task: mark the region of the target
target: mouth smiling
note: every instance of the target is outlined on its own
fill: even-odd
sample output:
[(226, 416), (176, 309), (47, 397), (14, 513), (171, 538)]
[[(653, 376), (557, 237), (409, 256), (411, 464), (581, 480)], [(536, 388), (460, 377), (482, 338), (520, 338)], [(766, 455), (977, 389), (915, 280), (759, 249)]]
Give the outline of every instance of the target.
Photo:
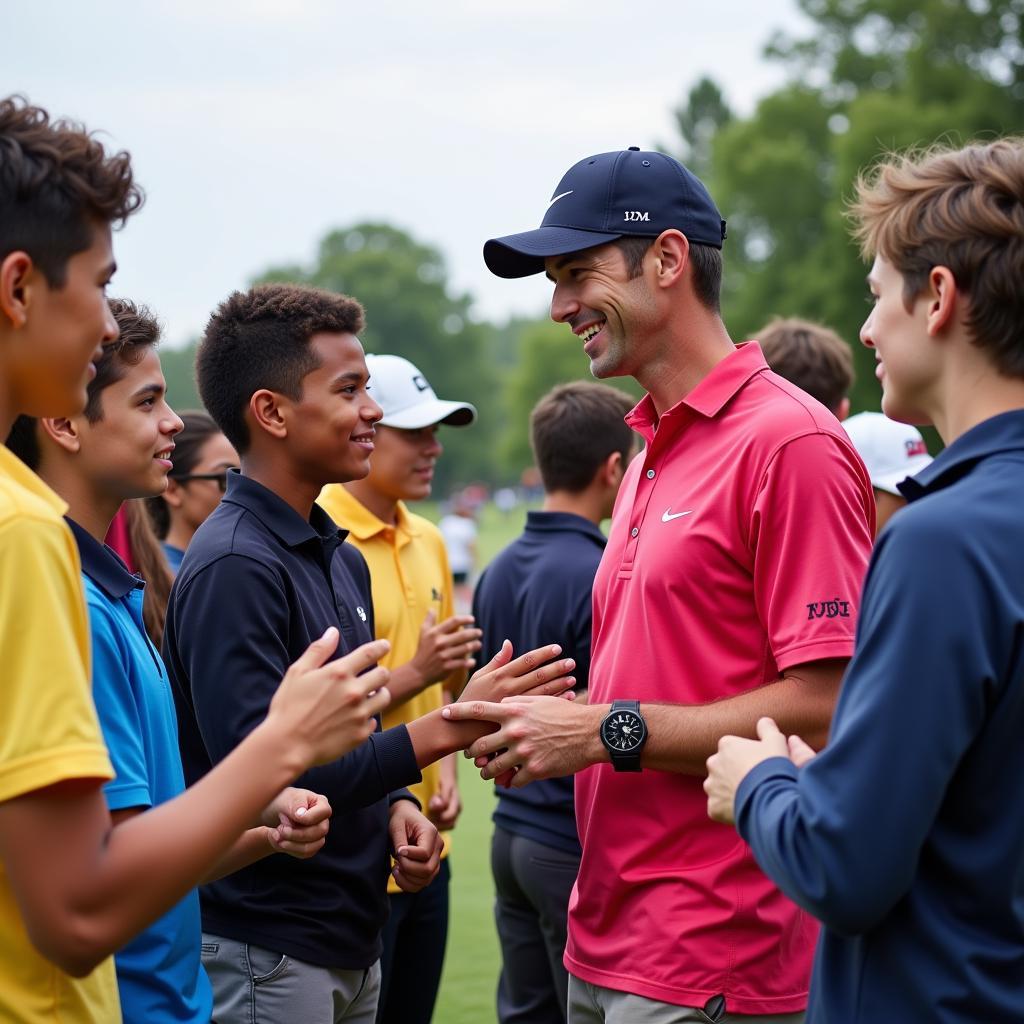
[(574, 333), (582, 340), (585, 351), (587, 346), (601, 331), (608, 322), (603, 318), (600, 320), (589, 324), (581, 329), (574, 329)]
[(359, 434), (354, 434), (350, 436), (350, 441), (354, 443), (372, 448), (374, 443), (375, 431), (371, 429), (367, 431)]

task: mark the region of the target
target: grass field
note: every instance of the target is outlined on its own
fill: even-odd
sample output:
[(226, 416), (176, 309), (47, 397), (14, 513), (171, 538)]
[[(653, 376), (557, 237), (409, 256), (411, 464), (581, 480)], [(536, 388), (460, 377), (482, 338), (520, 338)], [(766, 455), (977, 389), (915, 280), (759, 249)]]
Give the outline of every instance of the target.
[[(452, 840), (451, 866), (452, 872), (451, 921), (444, 972), (434, 1019), (435, 1024), (492, 1024), (495, 1020), (495, 995), (500, 959), (493, 919), (493, 886), (489, 863), (492, 812), (495, 800), (492, 783), (484, 783), (470, 761), (463, 759), (460, 764), (460, 785), (464, 807)], [(523, 506), (505, 516), (489, 503), (482, 508), (479, 518), (479, 561), (481, 568), (522, 531), (526, 510)], [(435, 521), (439, 518), (436, 505), (423, 503), (414, 506), (415, 511)]]

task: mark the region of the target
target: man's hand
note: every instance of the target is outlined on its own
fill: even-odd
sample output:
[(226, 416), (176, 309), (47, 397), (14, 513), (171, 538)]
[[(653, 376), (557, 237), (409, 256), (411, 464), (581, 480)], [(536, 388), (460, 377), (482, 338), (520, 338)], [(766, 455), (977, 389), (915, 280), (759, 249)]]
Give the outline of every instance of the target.
[(423, 687), (442, 681), (458, 671), (471, 669), (474, 664), (473, 656), (480, 647), (481, 630), (473, 627), (475, 619), (472, 615), (452, 616), (438, 624), (434, 611), (430, 609), (421, 627), (417, 650), (409, 664), (410, 668), (422, 679)]
[(291, 787), (286, 787), (264, 810), (261, 816), (261, 823), (268, 827), (267, 838), (274, 850), (303, 860), (311, 857), (324, 846), (329, 827), (329, 820), (332, 810), (326, 797), (308, 790)]
[(438, 788), (430, 800), (427, 809), (429, 818), (439, 831), (447, 831), (454, 828), (462, 807), (457, 778), (457, 761), (455, 755), (448, 755), (440, 761), (440, 778)]
[(309, 766), (328, 763), (349, 752), (369, 737), (376, 727), (373, 717), (388, 706), (391, 697), (386, 688), (389, 672), (381, 667), (370, 668), (391, 648), (386, 640), (373, 641), (334, 661), (327, 660), (337, 648), (339, 632), (331, 626), (319, 640), (313, 642), (288, 670), (272, 700), (265, 724), (282, 729), (285, 741), (297, 748), (301, 762), (299, 773)]
[[(564, 695), (571, 700), (571, 688), (576, 681), (568, 674), (576, 667), (573, 659), (555, 660), (562, 651), (558, 644), (532, 650), (514, 659), (511, 641), (505, 640), (491, 661), (472, 676), (456, 703), (475, 701), (498, 701), (517, 696)], [(465, 720), (469, 715), (452, 715), (451, 720)], [(488, 717), (479, 714), (477, 718)]]
[(431, 882), (438, 872), (443, 843), (437, 828), (418, 810), (411, 800), (401, 799), (392, 804), (390, 810), (389, 830), (394, 860), (392, 873), (399, 887), (406, 892), (418, 892)]
[(724, 736), (719, 740), (718, 752), (707, 759), (708, 774), (703, 787), (708, 796), (708, 814), (713, 820), (726, 824), (733, 824), (735, 795), (740, 783), (756, 765), (772, 757), (790, 757), (790, 748), (786, 738), (778, 728), (773, 719), (765, 717), (758, 720), (756, 728), (759, 739), (753, 740), (732, 736)]
[(510, 698), (499, 703), (474, 700), (457, 702), (442, 709), (442, 715), (453, 720), (482, 720), (496, 723), (499, 729), (475, 741), (466, 751), (466, 755), (475, 759), (483, 779), (495, 779), (504, 784), (519, 787), (537, 779), (567, 775), (608, 758), (599, 737), (600, 722), (607, 710), (606, 706), (587, 706), (548, 696)]

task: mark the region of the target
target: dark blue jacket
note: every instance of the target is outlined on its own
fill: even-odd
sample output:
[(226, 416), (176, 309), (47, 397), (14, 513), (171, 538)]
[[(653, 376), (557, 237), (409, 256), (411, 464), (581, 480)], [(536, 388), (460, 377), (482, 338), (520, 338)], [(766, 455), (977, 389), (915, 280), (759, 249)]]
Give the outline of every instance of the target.
[(878, 540), (866, 580), (855, 655), (846, 674), (827, 749), (800, 772), (784, 759), (765, 761), (748, 775), (737, 792), (737, 824), (762, 867), (783, 891), (825, 924), (815, 963), (808, 1024), (875, 1024), (902, 1021), (926, 1024), (1018, 1024), (1024, 1020), (1024, 410), (996, 416), (965, 433), (902, 490), (912, 503), (893, 518)]
[[(483, 574), (474, 593), (473, 611), (484, 638), (481, 653), (490, 657), (507, 637), (518, 654), (551, 643), (561, 644), (563, 655), (576, 659), (574, 674), (578, 689), (586, 688), (589, 673), (592, 623), (592, 586), (606, 541), (596, 524), (570, 513), (529, 512), (524, 533), (498, 555)], [(534, 782), (520, 789), (495, 788), (499, 801), (494, 814), (494, 822), (510, 832), (577, 855), (581, 854), (575, 819), (572, 776)]]
[[(232, 472), (225, 498), (191, 541), (170, 597), (163, 650), (175, 695), (185, 776), (190, 785), (230, 752), (266, 715), (270, 701), (289, 665), (332, 624), (341, 630), (338, 657), (374, 638), (370, 583), (366, 562), (318, 505), (307, 522), (273, 492), (251, 479)], [(373, 734), (368, 742), (334, 763), (308, 771), (295, 784), (327, 795), (334, 811), (326, 846), (313, 858), (303, 861), (277, 854), (200, 889), (204, 931), (261, 946), (322, 966), (349, 969), (367, 968), (381, 956), (380, 931), (387, 915), (389, 792), (421, 778), (407, 731), (404, 726)]]

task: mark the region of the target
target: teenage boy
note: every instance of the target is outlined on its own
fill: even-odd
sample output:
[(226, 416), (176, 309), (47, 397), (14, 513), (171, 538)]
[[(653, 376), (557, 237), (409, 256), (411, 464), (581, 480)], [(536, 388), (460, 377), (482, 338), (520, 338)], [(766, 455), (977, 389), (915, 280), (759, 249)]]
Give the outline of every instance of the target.
[(938, 1024), (1020, 1021), (1024, 1015), (1024, 744), (1024, 521), (1020, 512), (1024, 471), (1024, 141), (1011, 139), (954, 150), (937, 149), (884, 163), (858, 184), (856, 236), (873, 265), (867, 280), (875, 305), (861, 331), (862, 342), (875, 351), (885, 413), (896, 421), (933, 424), (948, 447), (901, 488), (909, 503), (878, 538), (866, 582), (856, 652), (846, 676), (827, 749), (815, 758), (796, 737), (786, 738), (769, 718), (758, 724), (759, 741), (725, 737), (708, 765), (708, 810), (718, 821), (734, 821), (766, 873), (825, 925), (816, 957), (808, 1017), (811, 1022), (929, 1021)]
[[(365, 690), (386, 677), (355, 680), (355, 673), (382, 653), (380, 643), (352, 659), (318, 669), (335, 645), (335, 636), (325, 637), (290, 670), (255, 741), (192, 792), (113, 828), (101, 788), (113, 775), (90, 695), (88, 622), (74, 538), (62, 517), (66, 504), (5, 447), (0, 446), (0, 648), (4, 655), (4, 684), (0, 689), (0, 955), (0, 1019), (27, 1022), (111, 1022), (120, 1019), (112, 953), (175, 904), (202, 879), (269, 800), (308, 765), (340, 754), (365, 737), (387, 693), (366, 701)], [(72, 417), (82, 413), (103, 342), (118, 337), (104, 291), (113, 273), (110, 227), (124, 221), (141, 203), (127, 154), (110, 155), (79, 125), (50, 121), (46, 112), (15, 98), (0, 101), (0, 435), (6, 438), (17, 415)]]
[[(362, 307), (352, 299), (312, 288), (274, 284), (231, 295), (213, 314), (199, 348), (196, 375), (204, 404), (240, 455), (241, 473), (231, 473), (223, 502), (193, 536), (176, 580), (167, 616), (164, 650), (176, 697), (186, 778), (199, 778), (233, 749), (262, 719), (278, 685), (279, 667), (328, 626), (340, 626), (344, 650), (374, 637), (374, 610), (366, 562), (315, 500), (326, 483), (365, 478), (381, 411), (367, 393), (367, 368), (357, 334), (363, 323)], [(321, 1022), (374, 1020), (378, 1001), (380, 933), (387, 914), (388, 849), (395, 855), (394, 879), (404, 891), (419, 891), (436, 873), (441, 843), (436, 828), (401, 787), (420, 780), (419, 769), (470, 743), (490, 727), (474, 722), (466, 732), (434, 713), (378, 734), (349, 756), (304, 776), (300, 784), (326, 795), (345, 827), (330, 830), (324, 849), (309, 862), (271, 857), (202, 889), (201, 898), (206, 943), (204, 958), (214, 990), (214, 1017), (222, 1024), (258, 1019)], [(467, 693), (562, 692), (571, 660), (536, 667), (558, 651), (551, 647), (512, 660), (508, 644), (468, 686)]]
[(777, 318), (755, 334), (766, 362), (771, 369), (819, 401), (839, 420), (845, 420), (850, 410), (849, 392), (854, 382), (854, 368), (851, 348), (836, 332), (825, 326), (797, 318)]
[[(332, 519), (348, 530), (351, 543), (363, 554), (369, 568), (376, 635), (392, 646), (383, 664), (391, 670), (392, 705), (384, 719), (384, 728), (405, 724), (441, 708), (460, 692), (480, 644), (472, 616), (454, 616), (452, 579), (443, 539), (436, 525), (409, 511), (405, 502), (429, 498), (435, 465), (443, 450), (438, 434), (441, 425), (460, 427), (472, 424), (477, 411), (468, 403), (439, 400), (418, 367), (396, 355), (366, 355), (371, 394), (384, 413), (376, 427), (373, 455), (367, 477), (326, 486), (318, 501)], [(443, 844), (438, 875), (419, 893), (403, 893), (393, 878), (388, 880), (390, 912), (382, 934), (381, 995), (377, 1018), (381, 1024), (430, 1024), (442, 971), (448, 927), (449, 901), (448, 831), (454, 827), (460, 808), (455, 753), (422, 768), (422, 781), (409, 788), (442, 834)]]
[(876, 537), (895, 513), (906, 506), (908, 500), (900, 493), (899, 486), (907, 477), (917, 474), (932, 461), (920, 431), (913, 425), (892, 420), (882, 412), (862, 412), (844, 421), (843, 425), (864, 462), (872, 483), (876, 507)]
[[(10, 448), (69, 504), (67, 519), (78, 546), (89, 613), (93, 696), (116, 777), (103, 788), (115, 825), (184, 792), (173, 701), (162, 662), (146, 633), (142, 611), (144, 584), (102, 541), (117, 510), (128, 499), (151, 496), (166, 486), (168, 464), (181, 421), (166, 404), (164, 382), (155, 348), (161, 330), (149, 311), (124, 300), (110, 301), (119, 332), (118, 340), (105, 346), (87, 390), (88, 401), (81, 416), (53, 419), (19, 418), (9, 440)], [(115, 959), (122, 1014), (128, 1024), (207, 1024), (213, 1007), (209, 984), (200, 964), (201, 935), (198, 896), (195, 890), (117, 953)], [(323, 844), (331, 808), (321, 796), (288, 788), (264, 811), (264, 826), (248, 830), (211, 872), (222, 874), (252, 860), (281, 851), (311, 857)]]
[[(482, 628), (485, 651), (507, 636), (517, 649), (553, 639), (576, 661), (577, 691), (586, 692), (590, 662), (593, 582), (606, 541), (599, 524), (610, 515), (636, 438), (624, 420), (633, 404), (623, 392), (597, 383), (575, 382), (556, 387), (537, 403), (530, 418), (531, 443), (545, 493), (542, 510), (529, 512), (523, 534), (499, 554), (481, 576), (474, 595), (473, 611)], [(496, 998), (499, 1024), (565, 1024), (568, 976), (562, 962), (566, 939), (568, 902), (581, 860), (571, 776), (534, 782), (522, 788), (498, 788), (491, 859), (496, 892), (495, 918), (503, 959)]]
[(760, 871), (745, 846), (708, 819), (701, 781), (721, 734), (753, 734), (757, 719), (775, 708), (792, 732), (807, 727), (815, 744), (824, 744), (845, 661), (852, 652), (857, 601), (870, 546), (873, 505), (867, 476), (839, 422), (818, 403), (769, 370), (756, 343), (734, 345), (718, 308), (725, 224), (701, 181), (665, 154), (632, 149), (585, 158), (569, 170), (555, 189), (540, 229), (487, 242), (483, 253), (491, 271), (510, 278), (546, 271), (553, 283), (552, 318), (571, 327), (598, 378), (631, 374), (648, 393), (628, 417), (647, 447), (628, 467), (594, 587), (594, 633), (588, 706), (530, 700), (476, 708), (452, 705), (452, 720), (475, 712), (503, 726), (471, 747), (474, 757), (504, 751), (483, 769), (486, 778), (523, 766), (514, 783), (577, 771), (576, 802), (583, 856), (570, 912), (565, 962), (569, 972), (570, 1022), (702, 1019), (726, 1013), (797, 1021), (805, 1005), (816, 928)]

